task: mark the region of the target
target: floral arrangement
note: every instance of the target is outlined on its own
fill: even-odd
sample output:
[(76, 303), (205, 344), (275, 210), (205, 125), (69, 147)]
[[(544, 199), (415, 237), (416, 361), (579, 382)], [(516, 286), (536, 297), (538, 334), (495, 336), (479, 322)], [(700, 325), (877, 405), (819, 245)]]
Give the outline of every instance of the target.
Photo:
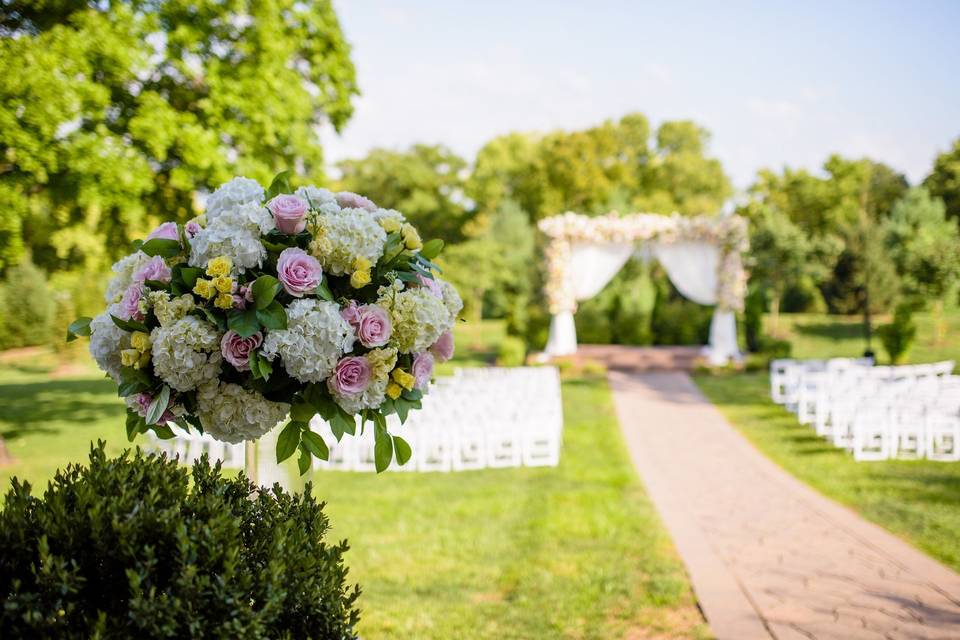
[(718, 306), (727, 310), (742, 310), (747, 278), (741, 255), (748, 250), (747, 222), (740, 216), (707, 217), (686, 217), (678, 215), (637, 214), (622, 216), (614, 212), (596, 218), (568, 212), (539, 221), (538, 227), (549, 239), (545, 251), (547, 273), (545, 291), (551, 314), (576, 311), (576, 301), (567, 279), (567, 273), (572, 245), (576, 243), (617, 243), (651, 241), (663, 242), (704, 241), (716, 244), (721, 249), (718, 267)]
[(309, 467), (312, 456), (328, 459), (327, 443), (308, 426), (315, 414), (327, 421), (338, 440), (370, 421), (375, 429), (375, 455), (378, 472), (386, 469), (394, 458), (404, 465), (412, 451), (402, 437), (388, 433), (386, 416), (396, 413), (402, 425), (410, 411), (418, 409), (431, 381), (434, 364), (452, 358), (454, 344), (451, 330), (463, 304), (455, 288), (440, 278), (434, 260), (444, 246), (441, 240), (424, 241), (399, 211), (380, 208), (363, 196), (309, 186), (291, 190), (285, 173), (278, 176), (266, 192), (255, 180), (235, 178), (208, 196), (205, 214), (182, 225), (167, 221), (134, 246), (134, 252), (116, 263), (106, 294), (107, 309), (95, 318), (80, 318), (69, 327), (67, 340), (89, 335), (91, 353), (101, 369), (117, 382), (119, 395), (127, 399), (127, 437), (152, 430), (161, 438), (174, 437), (170, 424), (197, 429), (230, 444), (258, 438), (290, 416), (276, 443), (278, 463), (298, 451), (301, 474)]

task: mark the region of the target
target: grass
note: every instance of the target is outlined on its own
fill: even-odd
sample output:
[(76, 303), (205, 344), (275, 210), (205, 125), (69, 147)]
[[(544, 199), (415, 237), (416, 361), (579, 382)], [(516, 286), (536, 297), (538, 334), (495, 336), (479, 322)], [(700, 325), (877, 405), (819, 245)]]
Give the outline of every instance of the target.
[(811, 428), (797, 424), (796, 417), (769, 400), (769, 378), (765, 373), (732, 375), (697, 375), (695, 380), (707, 397), (717, 405), (726, 418), (763, 452), (786, 470), (827, 496), (852, 508), (865, 517), (907, 540), (927, 553), (955, 569), (960, 570), (960, 469), (960, 464), (929, 461), (905, 461), (855, 462), (847, 452), (834, 447), (815, 435)]
[[(778, 325), (778, 335), (790, 341), (793, 347), (793, 358), (857, 357), (863, 354), (865, 347), (862, 318), (853, 316), (839, 316), (823, 314), (781, 314)], [(947, 329), (945, 340), (938, 342), (936, 338), (935, 319), (931, 313), (918, 313), (913, 316), (917, 326), (917, 338), (906, 358), (906, 362), (929, 362), (948, 359), (960, 361), (960, 312), (953, 310), (944, 315)], [(885, 365), (887, 356), (878, 338), (874, 335), (873, 349)], [(874, 318), (874, 327), (890, 321), (889, 317)], [(769, 315), (765, 320), (765, 327), (768, 331), (772, 328)]]
[[(492, 470), (449, 474), (388, 474), (316, 473), (314, 493), (327, 501), (335, 539), (348, 538), (352, 548), (346, 556), (352, 579), (363, 586), (361, 636), (371, 638), (572, 638), (690, 638), (709, 637), (681, 564), (625, 453), (606, 383), (600, 374), (577, 373), (563, 384), (565, 420), (564, 449), (560, 467)], [(17, 462), (0, 470), (3, 492), (14, 474), (43, 488), (58, 466), (86, 460), (90, 440), (105, 439), (112, 454), (128, 446), (123, 429), (123, 407), (112, 384), (87, 363), (65, 371), (55, 356), (43, 353), (0, 363), (0, 430)], [(491, 362), (503, 329), (499, 323), (457, 327), (458, 358), (442, 370)]]

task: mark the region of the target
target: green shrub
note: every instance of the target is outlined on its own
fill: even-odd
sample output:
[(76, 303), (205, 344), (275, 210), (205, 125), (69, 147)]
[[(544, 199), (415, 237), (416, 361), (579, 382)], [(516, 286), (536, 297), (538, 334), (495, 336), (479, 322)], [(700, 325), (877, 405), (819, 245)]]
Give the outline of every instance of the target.
[(702, 345), (708, 342), (710, 324), (713, 312), (712, 308), (681, 299), (659, 301), (654, 311), (652, 324), (655, 343), (659, 345)]
[(915, 340), (917, 328), (912, 318), (913, 306), (908, 303), (900, 303), (895, 309), (893, 321), (877, 328), (877, 333), (892, 364), (899, 364), (907, 354)]
[(503, 338), (498, 347), (497, 362), (498, 366), (511, 367), (521, 366), (525, 364), (526, 346), (523, 340), (515, 336), (508, 335)]
[(22, 262), (8, 269), (0, 289), (0, 349), (6, 349), (45, 344), (51, 341), (54, 317), (56, 304), (47, 283), (44, 272), (33, 264), (30, 260), (25, 258)]
[(769, 360), (790, 358), (792, 354), (792, 344), (787, 340), (774, 338), (767, 336), (762, 336), (758, 345), (760, 353), (766, 356)]
[(331, 545), (323, 542), (330, 523), (308, 488), (300, 497), (285, 493), (279, 486), (260, 492), (241, 475), (230, 480), (202, 460), (189, 472), (163, 457), (126, 452), (118, 458), (106, 459), (102, 444), (91, 450), (89, 467), (71, 465), (59, 472), (40, 499), (31, 495), (30, 486), (14, 479), (0, 516), (0, 638), (305, 638), (344, 639), (356, 637), (358, 587), (346, 588), (343, 558), (347, 542)]
[(765, 292), (758, 288), (752, 288), (745, 299), (743, 319), (743, 324), (744, 336), (748, 351), (753, 353), (760, 351), (760, 342), (762, 338), (763, 326), (763, 316), (765, 308)]

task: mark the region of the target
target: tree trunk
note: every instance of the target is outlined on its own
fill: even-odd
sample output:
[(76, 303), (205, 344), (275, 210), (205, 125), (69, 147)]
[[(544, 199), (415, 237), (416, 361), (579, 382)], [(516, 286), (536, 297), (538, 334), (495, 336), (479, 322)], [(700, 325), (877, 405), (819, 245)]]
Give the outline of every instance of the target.
[(944, 301), (942, 297), (941, 299), (936, 300), (933, 307), (934, 315), (935, 341), (935, 345), (942, 345), (946, 338), (947, 328), (947, 324), (945, 320), (944, 309)]
[(770, 335), (775, 338), (779, 338), (779, 321), (780, 299), (780, 295), (777, 293), (773, 293), (770, 304), (771, 316), (771, 328)]
[(866, 344), (866, 349), (864, 355), (867, 357), (874, 357), (874, 353), (872, 347), (872, 327), (870, 305), (869, 287), (864, 287), (864, 305), (863, 309), (864, 317), (864, 329)]
[(8, 452), (4, 439), (0, 436), (0, 467), (13, 463), (14, 459), (12, 455)]

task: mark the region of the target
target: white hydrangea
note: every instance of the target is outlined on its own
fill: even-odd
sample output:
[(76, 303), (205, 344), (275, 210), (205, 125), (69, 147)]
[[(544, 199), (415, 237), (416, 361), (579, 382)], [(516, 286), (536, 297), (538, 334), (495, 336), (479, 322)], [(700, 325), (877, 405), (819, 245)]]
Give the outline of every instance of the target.
[(123, 258), (114, 264), (111, 269), (116, 274), (111, 280), (107, 287), (105, 294), (105, 300), (108, 304), (117, 303), (132, 282), (133, 274), (152, 258), (140, 251), (136, 252)]
[[(308, 202), (313, 209), (321, 209), (322, 206), (331, 204), (337, 205), (334, 193), (327, 189), (310, 186), (300, 187), (295, 191), (295, 195)], [(339, 206), (337, 206), (335, 212), (339, 212)]]
[(376, 264), (382, 255), (386, 239), (386, 233), (370, 212), (362, 209), (348, 208), (342, 210), (337, 215), (324, 213), (318, 216), (319, 227), (315, 238), (311, 245), (311, 252), (318, 260), (326, 271), (335, 275), (353, 273), (356, 259), (362, 257), (368, 260), (371, 265)]
[(169, 325), (155, 328), (151, 331), (152, 359), (155, 373), (172, 388), (181, 392), (189, 391), (219, 377), (221, 363), (220, 336), (214, 327), (207, 322), (194, 316), (186, 316)]
[(415, 353), (423, 351), (436, 342), (442, 333), (452, 328), (453, 320), (447, 307), (442, 300), (433, 295), (426, 287), (419, 287), (388, 295), (378, 300), (378, 304), (389, 310), (393, 327), (390, 344), (395, 344), (401, 353)]
[(121, 351), (131, 347), (130, 340), (130, 334), (117, 327), (111, 318), (111, 314), (119, 317), (119, 304), (112, 304), (107, 310), (93, 318), (90, 324), (91, 332), (89, 346), (89, 350), (100, 369), (106, 373), (118, 383), (121, 365)]
[(375, 220), (379, 221), (383, 219), (393, 219), (400, 225), (404, 224), (406, 220), (405, 216), (397, 210), (380, 208), (372, 214)]
[(463, 307), (463, 302), (456, 288), (450, 283), (441, 279), (437, 279), (441, 289), (443, 302), (447, 309), (450, 315), (451, 326), (455, 321)]
[(197, 394), (197, 414), (205, 431), (215, 439), (230, 443), (236, 443), (259, 438), (285, 419), (290, 409), (290, 404), (270, 401), (258, 392), (247, 390), (236, 384), (214, 381), (200, 387)]
[(355, 336), (352, 326), (341, 316), (339, 304), (315, 299), (300, 299), (293, 301), (287, 309), (287, 329), (271, 331), (266, 335), (261, 353), (270, 360), (279, 355), (288, 374), (302, 382), (319, 382), (329, 377), (341, 356), (353, 348)]
[(212, 221), (208, 215), (207, 226), (199, 231), (191, 241), (191, 252), (189, 264), (195, 267), (204, 267), (208, 261), (219, 256), (225, 256), (231, 259), (235, 268), (242, 272), (248, 268), (259, 267), (266, 255), (266, 250), (261, 242), (260, 237), (275, 228), (275, 222), (269, 211), (258, 202), (250, 202), (221, 211)]
[(243, 177), (236, 177), (222, 185), (209, 196), (206, 203), (206, 219), (208, 224), (224, 213), (230, 212), (244, 205), (263, 203), (265, 191), (257, 181)]
[(373, 378), (365, 391), (358, 394), (338, 394), (328, 383), (328, 388), (335, 402), (348, 413), (356, 414), (365, 409), (376, 409), (383, 403), (386, 398), (386, 389), (389, 382), (388, 378)]

